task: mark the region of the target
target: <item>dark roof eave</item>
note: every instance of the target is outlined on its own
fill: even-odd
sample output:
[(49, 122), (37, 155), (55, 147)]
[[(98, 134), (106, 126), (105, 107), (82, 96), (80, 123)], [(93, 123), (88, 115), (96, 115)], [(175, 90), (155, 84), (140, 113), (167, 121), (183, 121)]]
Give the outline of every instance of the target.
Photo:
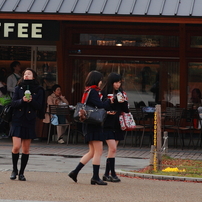
[(14, 19), (41, 20), (47, 20), (68, 21), (86, 21), (107, 22), (128, 22), (149, 23), (172, 23), (177, 24), (181, 23), (186, 24), (202, 24), (202, 17), (186, 16), (164, 16), (160, 15), (156, 16), (142, 15), (120, 15), (92, 14), (63, 14), (59, 13), (55, 14), (45, 13), (16, 13), (1, 12), (0, 17), (0, 19)]

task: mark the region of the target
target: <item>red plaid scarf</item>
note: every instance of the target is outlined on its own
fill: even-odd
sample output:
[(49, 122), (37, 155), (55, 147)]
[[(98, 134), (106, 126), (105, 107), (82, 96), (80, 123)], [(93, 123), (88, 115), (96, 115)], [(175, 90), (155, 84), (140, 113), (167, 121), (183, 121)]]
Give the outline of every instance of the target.
[(98, 86), (94, 85), (90, 86), (87, 86), (84, 91), (82, 98), (81, 103), (85, 103), (88, 96), (88, 94), (89, 94), (91, 89), (95, 89), (97, 92), (98, 90), (98, 92), (100, 99), (102, 99), (102, 95), (100, 91), (101, 91), (100, 87), (99, 89)]

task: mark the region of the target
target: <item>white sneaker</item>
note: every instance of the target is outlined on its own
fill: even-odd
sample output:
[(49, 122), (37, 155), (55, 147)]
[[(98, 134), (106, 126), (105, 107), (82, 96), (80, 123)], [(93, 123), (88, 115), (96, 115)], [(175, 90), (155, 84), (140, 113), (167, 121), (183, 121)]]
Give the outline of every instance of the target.
[(59, 142), (57, 143), (63, 144), (66, 142), (62, 139), (61, 139), (57, 141)]

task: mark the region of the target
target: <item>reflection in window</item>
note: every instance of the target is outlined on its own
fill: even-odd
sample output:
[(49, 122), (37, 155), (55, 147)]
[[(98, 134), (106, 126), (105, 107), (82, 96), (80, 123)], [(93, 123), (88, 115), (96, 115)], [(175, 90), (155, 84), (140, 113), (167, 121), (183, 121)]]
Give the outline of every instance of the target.
[[(179, 104), (179, 64), (176, 62), (145, 61), (140, 61), (116, 60), (75, 60), (75, 63), (73, 75), (72, 91), (76, 94), (74, 84), (75, 86), (75, 82), (79, 88), (78, 92), (78, 96), (74, 95), (74, 104), (80, 101), (82, 92), (84, 87), (84, 82), (87, 75), (89, 71), (96, 70), (102, 72), (104, 76), (103, 84), (108, 76), (111, 72), (116, 72), (121, 74), (123, 78), (123, 88), (127, 93), (129, 101), (130, 106), (134, 108), (134, 102), (138, 102), (143, 101), (147, 106), (149, 102), (154, 103), (160, 103), (166, 106), (175, 106)], [(155, 91), (151, 92), (151, 88), (156, 85)]]
[(39, 76), (41, 84), (44, 88), (47, 91), (51, 91), (52, 86), (56, 83), (57, 72), (56, 53), (56, 47), (54, 46), (41, 46), (37, 47), (37, 68), (36, 68), (38, 76)]
[(202, 48), (202, 36), (192, 36), (191, 39), (191, 47), (196, 48)]
[(178, 38), (177, 36), (173, 36), (153, 35), (131, 35), (111, 34), (87, 34), (81, 33), (83, 34), (78, 34), (74, 39), (74, 44), (77, 45), (88, 45), (109, 46), (127, 46), (146, 47), (178, 47), (179, 45)]
[[(202, 63), (197, 63), (197, 62), (195, 63), (189, 63), (188, 83), (188, 108), (193, 107), (193, 105), (197, 105), (195, 106), (201, 105), (201, 99), (202, 98), (198, 99), (196, 97), (198, 93), (195, 93), (196, 91), (199, 92), (198, 91), (202, 92)], [(197, 100), (199, 101), (196, 101)]]

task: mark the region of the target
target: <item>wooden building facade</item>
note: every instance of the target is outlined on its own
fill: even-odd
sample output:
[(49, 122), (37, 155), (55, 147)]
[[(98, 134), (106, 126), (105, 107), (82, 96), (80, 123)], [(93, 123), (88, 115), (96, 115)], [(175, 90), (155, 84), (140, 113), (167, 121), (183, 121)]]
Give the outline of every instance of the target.
[(42, 85), (48, 91), (54, 83), (58, 83), (62, 86), (62, 90), (72, 105), (80, 101), (84, 80), (88, 72), (92, 70), (97, 70), (103, 73), (105, 79), (110, 72), (118, 72), (123, 76), (125, 89), (128, 95), (131, 107), (136, 102), (144, 101), (146, 105), (153, 102), (160, 103), (164, 106), (174, 106), (187, 107), (191, 105), (190, 101), (191, 93), (194, 88), (202, 89), (202, 15), (201, 11), (202, 5), (202, 0), (188, 0), (184, 1), (176, 0), (62, 0), (58, 1), (50, 0), (0, 0), (0, 68), (6, 68), (9, 74), (9, 64), (14, 60), (19, 60), (24, 68), (32, 66), (40, 76)]

